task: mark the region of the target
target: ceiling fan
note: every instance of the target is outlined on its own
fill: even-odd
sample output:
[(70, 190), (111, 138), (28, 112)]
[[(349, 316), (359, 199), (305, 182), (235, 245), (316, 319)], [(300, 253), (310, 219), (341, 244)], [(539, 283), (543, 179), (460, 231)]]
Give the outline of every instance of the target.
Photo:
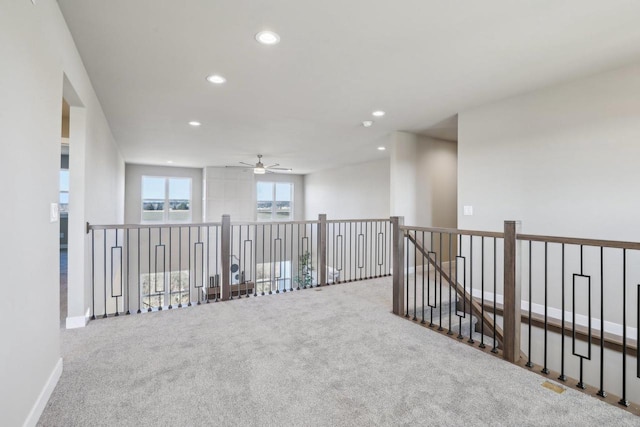
[(265, 166), (262, 162), (262, 155), (258, 153), (258, 161), (255, 165), (244, 162), (238, 162), (244, 166), (225, 166), (231, 168), (238, 168), (253, 169), (254, 174), (276, 173), (283, 172), (291, 172), (292, 170), (291, 168), (287, 168), (277, 167), (280, 165), (277, 163), (269, 166)]

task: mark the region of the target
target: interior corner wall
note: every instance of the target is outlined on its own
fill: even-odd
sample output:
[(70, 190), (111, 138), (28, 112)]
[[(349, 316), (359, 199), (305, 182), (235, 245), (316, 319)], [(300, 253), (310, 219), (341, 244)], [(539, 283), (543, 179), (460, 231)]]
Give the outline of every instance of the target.
[(307, 220), (318, 220), (318, 214), (325, 213), (329, 219), (352, 219), (389, 218), (389, 159), (381, 159), (313, 173), (306, 175), (304, 180), (305, 198), (305, 215)]
[(62, 371), (59, 320), (59, 222), (50, 222), (50, 205), (58, 201), (63, 87), (63, 76), (67, 75), (83, 101), (87, 117), (87, 191), (95, 199), (87, 203), (89, 221), (111, 221), (121, 220), (124, 195), (122, 159), (115, 146), (108, 126), (67, 26), (55, 0), (40, 0), (34, 4), (29, 1), (0, 1), (0, 80), (0, 130), (6, 143), (0, 161), (0, 169), (4, 182), (12, 183), (3, 187), (3, 198), (12, 208), (3, 209), (0, 214), (3, 240), (0, 255), (4, 266), (2, 284), (20, 292), (5, 292), (0, 300), (0, 327), (2, 338), (0, 350), (0, 411), (3, 425), (35, 425)]
[(420, 226), (448, 228), (457, 228), (457, 143), (419, 135), (416, 150), (417, 180), (415, 200), (416, 206), (416, 224)]
[(191, 187), (192, 222), (202, 222), (203, 180), (203, 170), (200, 168), (192, 168), (165, 166), (139, 165), (134, 164), (126, 164), (125, 171), (125, 222), (129, 224), (141, 224), (142, 176), (173, 177), (180, 177), (191, 178), (192, 182)]
[(391, 190), (390, 199), (392, 215), (403, 216), (405, 224), (426, 227), (457, 228), (457, 143), (404, 132), (395, 132), (391, 138)]
[(397, 131), (392, 134), (390, 143), (391, 147), (390, 160), (390, 212), (391, 216), (400, 216), (404, 217), (404, 223), (408, 225), (417, 225), (417, 206), (416, 202), (418, 173), (418, 166), (416, 162), (418, 139), (417, 135), (406, 132)]
[[(640, 153), (640, 64), (584, 78), (493, 103), (459, 114), (459, 200), (458, 219), (460, 228), (501, 231), (505, 220), (521, 220), (523, 232), (531, 233), (633, 241), (640, 241), (637, 213), (640, 205), (637, 196), (640, 173), (638, 162)], [(462, 216), (462, 205), (473, 205), (473, 216)]]

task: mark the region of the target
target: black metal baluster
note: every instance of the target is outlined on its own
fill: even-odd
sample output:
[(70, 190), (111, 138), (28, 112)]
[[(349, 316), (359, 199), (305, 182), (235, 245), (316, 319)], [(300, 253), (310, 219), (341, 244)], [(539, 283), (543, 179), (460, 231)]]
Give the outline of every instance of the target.
[[(206, 291), (205, 279), (204, 274), (205, 270), (204, 255), (204, 245), (202, 241), (201, 230), (203, 229), (199, 226), (196, 227), (197, 233), (197, 241), (194, 245), (194, 285), (197, 297), (197, 305), (201, 305), (201, 301)], [(198, 268), (198, 248), (200, 248), (200, 268)], [(200, 284), (198, 287), (198, 276), (200, 276)]]
[[(626, 397), (626, 362), (627, 344), (626, 333), (627, 335), (626, 326), (626, 257), (626, 249), (623, 249), (623, 294), (622, 292), (623, 300), (622, 308), (623, 326), (623, 335), (622, 358), (622, 397), (618, 403), (623, 406), (627, 407), (629, 406), (629, 402)], [(640, 327), (640, 325), (636, 326)]]
[(148, 307), (147, 312), (151, 312), (152, 310), (152, 302), (151, 295), (152, 291), (151, 282), (151, 242), (152, 238), (151, 233), (151, 229), (149, 226), (148, 231), (148, 272), (147, 276), (148, 280)]
[[(433, 316), (433, 309), (437, 307), (437, 276), (438, 274), (437, 269), (434, 268), (434, 273), (433, 290), (436, 295), (434, 296), (433, 300), (434, 302), (432, 306), (431, 301), (431, 279), (430, 275), (431, 269), (430, 270), (431, 260), (431, 254), (435, 255), (434, 256), (433, 261), (434, 265), (437, 265), (438, 256), (436, 252), (433, 251), (433, 231), (430, 232), (430, 239), (429, 250), (427, 253), (428, 257), (429, 267), (427, 270), (427, 293), (428, 291), (427, 303), (430, 308), (430, 322), (429, 327), (434, 327)], [(440, 321), (441, 324), (441, 318)]]
[[(256, 240), (256, 236), (255, 232), (251, 237), (250, 229), (250, 225), (247, 225), (247, 241), (246, 243), (250, 244), (250, 250), (249, 252), (251, 256), (251, 261), (250, 266), (252, 274), (250, 278), (253, 282), (254, 296), (256, 291), (257, 273), (255, 265), (257, 261), (254, 256), (255, 250)], [(247, 289), (246, 293), (246, 297), (249, 298), (250, 294)], [(246, 267), (246, 261), (245, 264)]]
[(253, 270), (254, 272), (253, 276), (254, 284), (254, 297), (257, 297), (258, 271), (257, 266), (257, 253), (258, 249), (257, 245), (258, 233), (257, 229), (258, 225), (254, 224), (253, 242), (252, 247), (253, 245)]
[(353, 222), (348, 222), (348, 239), (349, 257), (348, 255), (349, 262), (348, 267), (346, 271), (348, 274), (348, 278), (346, 278), (348, 282), (352, 282), (353, 280), (352, 272), (353, 262), (353, 241), (352, 237), (353, 227)]
[(182, 226), (178, 227), (179, 231), (179, 239), (178, 243), (179, 253), (179, 264), (178, 268), (179, 278), (179, 299), (178, 308), (182, 308), (182, 289), (183, 291), (182, 284), (182, 255), (181, 257), (182, 251)]
[[(229, 264), (231, 270), (229, 271), (230, 285), (229, 300), (233, 300), (233, 281), (234, 283), (233, 274), (234, 274), (232, 264), (233, 266), (234, 254), (233, 256), (234, 250), (234, 228), (233, 224), (230, 228), (230, 234), (229, 238), (230, 242), (230, 260)], [(240, 299), (240, 286), (238, 281), (237, 288), (238, 292), (238, 296)], [(238, 272), (240, 267), (240, 261), (238, 258)]]
[[(413, 313), (414, 315), (412, 319), (412, 320), (416, 321), (417, 319), (417, 315), (416, 317), (417, 311), (417, 253), (418, 251), (414, 244), (414, 275), (413, 273), (414, 278), (413, 283), (414, 281), (414, 309)], [(417, 239), (417, 232), (416, 234), (416, 241)]]
[(275, 265), (273, 255), (273, 247), (272, 243), (274, 239), (273, 238), (273, 224), (270, 224), (269, 229), (270, 227), (269, 240), (269, 266), (270, 271), (269, 284), (270, 289), (269, 290), (269, 296), (274, 292), (272, 292), (273, 286), (273, 282), (275, 278)]
[[(278, 264), (277, 262), (278, 270), (278, 275), (275, 276), (277, 288), (275, 293), (280, 293), (280, 282), (282, 278), (282, 241), (280, 237), (280, 224), (276, 225), (277, 230), (276, 237), (273, 248), (275, 253), (275, 256), (278, 257)], [(276, 251), (276, 246), (277, 242), (280, 242), (279, 247), (279, 251)]]
[[(290, 262), (290, 270), (289, 274), (290, 278), (289, 280), (290, 286), (289, 290), (291, 293), (294, 289), (293, 288), (293, 250), (294, 244), (293, 246), (294, 232), (294, 225), (292, 222), (290, 225), (291, 229), (290, 236), (290, 248), (289, 252), (290, 252), (289, 256)], [(286, 233), (286, 225), (285, 227), (285, 235)], [(298, 236), (299, 238), (299, 233)]]
[(126, 315), (130, 315), (130, 277), (130, 247), (129, 228), (127, 228), (126, 231), (127, 260), (126, 269), (126, 278), (127, 276), (126, 285), (126, 302), (127, 308)]
[(563, 243), (561, 247), (561, 272), (562, 276), (561, 281), (562, 296), (562, 300), (561, 304), (562, 306), (561, 321), (562, 325), (561, 330), (561, 373), (558, 379), (562, 381), (566, 381), (567, 379), (565, 372), (565, 244)]
[[(604, 390), (604, 337), (605, 333), (604, 326), (604, 273), (603, 266), (604, 252), (604, 247), (600, 246), (600, 251), (600, 320), (600, 371), (599, 375), (600, 385), (597, 395), (604, 398), (608, 395)], [(640, 321), (636, 325), (640, 327)], [(640, 316), (640, 309), (637, 314)], [(638, 298), (640, 298), (640, 294), (639, 292)], [(639, 343), (640, 339), (636, 342)]]
[[(242, 288), (241, 290), (244, 280), (244, 270), (243, 268), (245, 264), (245, 260), (243, 256), (244, 254), (243, 248), (242, 231), (242, 225), (238, 225), (238, 274), (237, 273), (238, 281), (237, 285), (238, 293), (238, 299), (242, 298), (241, 294)], [(246, 284), (245, 286), (245, 292), (246, 290)]]
[(188, 287), (189, 292), (188, 293), (189, 297), (188, 306), (192, 306), (192, 298), (191, 294), (192, 284), (192, 273), (193, 267), (191, 259), (191, 234), (192, 228), (190, 225), (188, 228), (188, 243), (189, 247), (188, 254), (188, 267), (189, 271), (188, 278), (188, 283), (189, 289)]
[[(155, 270), (155, 278), (154, 276), (155, 284), (155, 289), (156, 293), (160, 293), (157, 288), (158, 278), (158, 260), (157, 253), (158, 247), (162, 247), (162, 228), (160, 227), (158, 228), (159, 242), (159, 246), (156, 247), (156, 255), (154, 256)], [(164, 285), (161, 293), (163, 294), (158, 296), (158, 310), (161, 311), (162, 309), (162, 300), (165, 293)], [(163, 275), (163, 286), (164, 284), (164, 277), (166, 266), (165, 264), (162, 271)], [(165, 260), (164, 261), (165, 254), (163, 248), (163, 264), (164, 264)]]
[[(266, 263), (265, 262), (265, 226), (263, 223), (262, 228), (262, 244), (263, 242), (262, 249), (262, 277), (263, 275), (262, 284), (262, 290), (261, 295), (264, 296), (265, 294), (264, 288), (266, 280), (265, 273), (265, 271), (264, 273)], [(270, 281), (270, 276), (269, 279)]]
[(141, 257), (140, 252), (141, 254), (140, 245), (140, 239), (141, 235), (140, 228), (137, 229), (138, 234), (137, 239), (137, 265), (138, 287), (138, 308), (137, 313), (140, 314), (141, 312)]
[(532, 316), (532, 270), (532, 241), (529, 241), (529, 262), (528, 266), (529, 272), (529, 280), (528, 286), (529, 284), (528, 321), (528, 358), (527, 362), (525, 366), (530, 368), (534, 366), (531, 360), (531, 354), (532, 346), (531, 348), (532, 334), (532, 328), (531, 324)]
[(497, 353), (498, 351), (496, 339), (496, 330), (497, 318), (496, 311), (497, 289), (497, 266), (496, 268), (497, 260), (497, 240), (494, 236), (493, 241), (493, 342), (492, 353)]
[(469, 332), (469, 336), (468, 343), (472, 344), (476, 341), (473, 340), (473, 334), (472, 330), (473, 326), (473, 319), (471, 307), (472, 307), (473, 295), (473, 235), (469, 235), (470, 245), (470, 287), (469, 291), (470, 309), (469, 315), (470, 314)]
[[(298, 274), (296, 282), (296, 289), (300, 291), (300, 283), (302, 280), (303, 275), (302, 274), (302, 267), (301, 263), (302, 261), (301, 254), (304, 254), (304, 251), (302, 249), (302, 242), (303, 238), (300, 232), (300, 224), (298, 224), (298, 237), (297, 241), (298, 245), (298, 250), (296, 260), (298, 266), (297, 270)], [(306, 225), (305, 224), (305, 238), (306, 236)], [(306, 280), (305, 283), (306, 285)]]
[[(119, 307), (118, 298), (123, 298), (123, 289), (124, 283), (122, 275), (124, 267), (123, 264), (123, 248), (118, 246), (119, 230), (115, 228), (116, 237), (115, 246), (118, 250), (120, 255), (120, 262), (119, 267), (120, 281), (119, 279), (120, 289), (119, 296), (114, 295), (113, 288), (113, 266), (111, 271), (112, 293), (112, 297), (115, 297), (116, 301), (116, 316), (119, 316)], [(111, 251), (112, 255), (112, 267), (113, 265), (113, 258), (114, 248), (113, 246)]]
[[(421, 324), (425, 324), (425, 269), (425, 261), (424, 252), (422, 255), (422, 317)], [(425, 233), (426, 232), (422, 231), (422, 243), (423, 249), (425, 246)], [(427, 262), (428, 264), (428, 259)], [(428, 268), (427, 271), (428, 273)]]
[(549, 243), (545, 242), (544, 247), (544, 252), (545, 256), (544, 261), (544, 366), (541, 372), (546, 375), (550, 373), (547, 367), (548, 339), (548, 244)]
[(168, 310), (172, 309), (172, 274), (172, 239), (173, 229), (170, 225), (168, 229), (169, 233), (169, 285), (168, 283), (169, 289), (169, 301)]
[[(207, 261), (206, 274), (208, 285), (209, 286), (205, 285), (205, 299), (207, 304), (210, 304), (209, 297), (209, 291), (212, 285), (210, 280), (211, 276), (211, 269), (210, 246), (210, 226), (206, 226), (206, 230), (207, 236), (206, 238), (207, 242)], [(171, 265), (170, 268), (171, 270)]]
[[(369, 221), (368, 220), (367, 224), (370, 224), (369, 231), (369, 236), (368, 234), (369, 240), (369, 276), (366, 276), (370, 279), (372, 279), (374, 275), (373, 258), (373, 222)], [(414, 271), (415, 273), (415, 268)]]
[[(459, 333), (457, 337), (459, 339), (463, 339), (464, 337), (462, 333), (462, 318), (466, 316), (466, 258), (460, 255), (456, 259), (456, 279), (455, 283), (457, 288), (459, 282), (458, 273), (458, 268), (459, 266), (458, 259), (461, 259), (463, 263), (463, 299), (462, 297), (463, 303), (462, 317), (458, 314), (458, 310), (456, 308), (456, 314), (459, 319)], [(459, 238), (459, 245), (458, 250), (459, 254), (462, 254), (462, 236), (460, 233)]]
[[(442, 266), (436, 262), (436, 271), (434, 276), (437, 276), (439, 271), (439, 274), (439, 315), (439, 320), (438, 331), (443, 331), (444, 329), (442, 326), (442, 310), (443, 306), (442, 293), (442, 270), (437, 268)], [(442, 264), (442, 232), (438, 233), (439, 241), (439, 249), (438, 256), (440, 260), (440, 264)]]
[[(313, 223), (309, 225), (309, 232), (310, 236), (309, 237), (311, 244), (310, 248), (311, 250), (311, 265), (313, 268), (313, 228), (315, 225), (316, 229), (316, 233), (318, 228), (318, 223)], [(316, 269), (317, 271), (318, 263), (318, 252), (316, 249)], [(320, 277), (316, 271), (316, 285)], [(313, 288), (313, 274), (311, 277), (311, 284), (310, 288)], [(305, 224), (304, 229), (305, 237), (307, 234), (307, 227)], [(307, 288), (306, 281), (305, 283), (305, 289)]]
[(405, 272), (406, 280), (406, 310), (405, 317), (409, 319), (409, 246), (410, 248), (409, 243), (408, 237), (405, 237), (406, 259), (406, 268)]
[(91, 319), (94, 320), (96, 319), (95, 312), (95, 242), (94, 229), (91, 229), (92, 254), (91, 259), (91, 281), (92, 287), (91, 285), (92, 305), (92, 314)]
[(481, 317), (480, 321), (481, 335), (481, 341), (479, 347), (481, 348), (485, 348), (484, 339), (484, 307), (485, 303), (484, 298), (484, 244), (485, 238), (483, 235), (481, 238)]
[[(451, 329), (452, 321), (452, 308), (451, 310), (452, 304), (452, 287), (449, 283), (449, 295), (448, 318), (448, 330), (447, 335), (452, 335), (453, 333)], [(448, 233), (449, 239), (449, 277), (450, 281), (452, 277), (452, 261), (453, 257), (452, 246), (452, 233)], [(455, 284), (457, 287), (457, 282)]]
[(107, 318), (107, 295), (106, 290), (107, 286), (106, 273), (107, 268), (106, 267), (106, 250), (107, 232), (106, 227), (103, 231), (103, 247), (104, 245), (103, 253), (103, 257), (104, 279), (103, 283), (104, 293), (104, 313), (103, 318)]
[[(573, 317), (572, 321), (573, 325), (572, 336), (572, 354), (580, 358), (579, 381), (575, 386), (582, 389), (587, 389), (583, 381), (583, 371), (584, 359), (591, 360), (591, 287), (590, 276), (584, 275), (584, 268), (583, 245), (580, 245), (580, 274), (573, 274), (573, 280), (572, 297)], [(576, 318), (577, 314), (576, 303), (576, 276), (586, 277), (588, 280), (588, 341), (587, 339), (588, 347), (588, 355), (585, 356), (576, 352)]]
[(217, 288), (215, 294), (215, 298), (214, 302), (218, 302), (221, 295), (221, 284), (219, 266), (219, 258), (221, 251), (218, 243), (219, 239), (220, 226), (216, 225), (215, 227), (216, 233), (215, 245), (216, 259), (216, 272), (215, 276), (214, 283)]

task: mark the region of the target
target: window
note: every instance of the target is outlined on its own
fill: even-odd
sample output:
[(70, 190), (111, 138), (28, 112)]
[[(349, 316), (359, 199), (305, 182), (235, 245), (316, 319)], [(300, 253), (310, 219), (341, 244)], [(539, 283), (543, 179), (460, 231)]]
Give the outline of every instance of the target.
[(288, 221), (293, 220), (293, 183), (257, 182), (257, 221)]
[(59, 177), (59, 210), (60, 214), (68, 214), (69, 194), (69, 170), (61, 169)]
[(142, 222), (160, 222), (164, 223), (177, 222), (187, 222), (191, 221), (191, 178), (171, 178), (142, 176)]

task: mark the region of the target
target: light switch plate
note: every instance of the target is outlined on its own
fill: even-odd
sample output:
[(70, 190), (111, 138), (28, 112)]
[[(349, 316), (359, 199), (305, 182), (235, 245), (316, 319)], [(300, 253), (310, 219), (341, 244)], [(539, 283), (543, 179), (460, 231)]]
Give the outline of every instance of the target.
[(467, 205), (465, 205), (463, 209), (464, 215), (467, 216), (472, 216), (473, 214), (473, 206)]
[(54, 223), (58, 221), (59, 217), (59, 208), (58, 203), (51, 203), (50, 208), (50, 222)]

